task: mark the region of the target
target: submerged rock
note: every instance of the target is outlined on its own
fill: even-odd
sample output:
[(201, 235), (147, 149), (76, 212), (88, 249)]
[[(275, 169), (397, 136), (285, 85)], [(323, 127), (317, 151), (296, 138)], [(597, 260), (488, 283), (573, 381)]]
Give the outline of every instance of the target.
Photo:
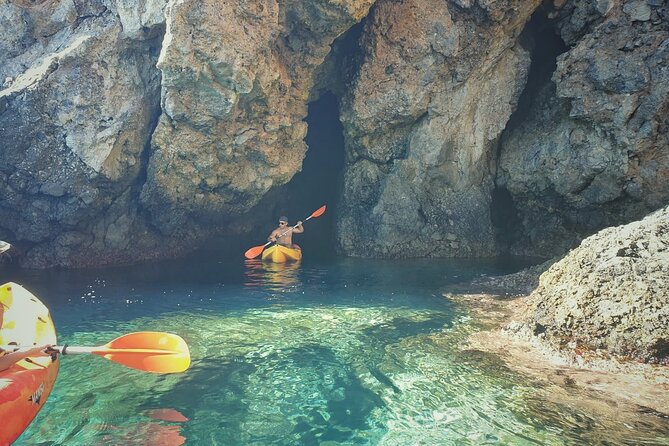
[(559, 347), (583, 350), (603, 349), (612, 354), (652, 362), (669, 362), (669, 206), (639, 221), (623, 226), (608, 228), (584, 240), (580, 245), (541, 276), (539, 287), (532, 293), (525, 323), (535, 335)]

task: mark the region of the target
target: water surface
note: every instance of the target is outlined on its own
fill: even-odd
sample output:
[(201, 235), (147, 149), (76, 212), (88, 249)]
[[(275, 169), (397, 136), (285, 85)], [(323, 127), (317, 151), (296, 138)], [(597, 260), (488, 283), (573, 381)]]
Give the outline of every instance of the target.
[(191, 370), (181, 375), (152, 375), (131, 370), (97, 357), (64, 357), (56, 387), (37, 419), (17, 442), (22, 445), (90, 445), (95, 444), (164, 445), (446, 445), (669, 444), (669, 422), (659, 416), (645, 415), (622, 422), (619, 418), (552, 401), (550, 388), (509, 370), (496, 356), (461, 348), (468, 335), (477, 330), (476, 321), (464, 310), (442, 296), (441, 287), (477, 276), (509, 273), (522, 265), (513, 261), (374, 261), (354, 259), (306, 260), (300, 265), (266, 265), (253, 261), (224, 261), (215, 259), (195, 259), (118, 269), (78, 271), (3, 271), (4, 280), (15, 280), (34, 292), (51, 308), (61, 344), (98, 346), (126, 332), (146, 330), (177, 332), (188, 341), (193, 359)]

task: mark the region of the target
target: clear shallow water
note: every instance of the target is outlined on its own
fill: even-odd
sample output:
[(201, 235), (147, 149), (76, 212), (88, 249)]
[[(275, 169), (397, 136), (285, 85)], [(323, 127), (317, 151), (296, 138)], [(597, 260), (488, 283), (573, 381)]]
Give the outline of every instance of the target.
[(481, 262), (420, 260), (396, 262), (340, 259), (289, 266), (265, 265), (259, 262), (227, 262), (215, 260), (192, 260), (101, 271), (2, 271), (2, 279), (19, 282), (39, 296), (51, 309), (61, 343), (73, 345), (99, 345), (127, 332), (146, 330), (170, 331), (182, 335), (190, 345), (193, 362), (191, 369), (183, 375), (156, 376), (134, 371), (96, 357), (64, 357), (55, 389), (36, 420), (16, 444), (26, 445), (81, 445), (104, 444), (143, 445), (354, 445), (408, 445), (669, 444), (669, 422), (652, 414), (629, 418), (592, 412), (551, 399), (552, 389), (510, 371), (495, 356), (460, 348), (467, 336), (478, 328), (466, 311), (445, 299), (438, 290), (445, 285), (483, 274), (502, 274), (521, 267), (512, 261)]

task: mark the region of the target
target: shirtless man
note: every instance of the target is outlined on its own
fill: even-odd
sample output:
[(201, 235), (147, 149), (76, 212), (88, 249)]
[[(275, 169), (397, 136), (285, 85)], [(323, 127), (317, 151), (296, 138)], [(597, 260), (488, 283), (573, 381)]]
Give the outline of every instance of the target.
[[(275, 242), (280, 245), (288, 247), (294, 249), (301, 249), (298, 245), (292, 243), (292, 233), (303, 233), (304, 229), (302, 225), (302, 221), (298, 221), (296, 227), (292, 229), (288, 227), (288, 218), (282, 215), (279, 220), (279, 226), (268, 236), (268, 241)], [(286, 234), (282, 236), (280, 235), (286, 233)]]

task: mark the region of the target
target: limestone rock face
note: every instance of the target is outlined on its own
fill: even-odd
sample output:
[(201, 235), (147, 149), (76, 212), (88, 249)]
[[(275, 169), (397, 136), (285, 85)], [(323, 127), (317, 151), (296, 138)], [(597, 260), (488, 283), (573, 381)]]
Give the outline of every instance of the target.
[[(4, 24), (0, 37), (0, 79), (4, 80), (0, 95), (0, 233), (25, 252), (25, 263), (35, 266), (96, 263), (90, 257), (109, 252), (130, 252), (131, 235), (142, 231), (143, 224), (137, 221), (137, 191), (134, 185), (142, 170), (141, 155), (159, 108), (160, 76), (155, 64), (162, 35), (160, 30), (147, 27), (141, 35), (128, 36), (119, 22), (114, 7), (104, 2), (81, 2), (75, 1), (29, 2), (2, 0), (0, 4), (0, 21)], [(143, 245), (153, 243), (148, 238)]]
[(520, 124), (506, 133), (501, 145), (497, 186), (509, 192), (520, 224), (516, 229), (521, 233), (511, 245), (511, 251), (520, 254), (549, 255), (563, 253), (584, 237), (604, 227), (633, 221), (669, 202), (669, 15), (667, 7), (651, 6), (652, 2), (608, 0), (595, 2), (576, 1), (567, 3), (558, 20), (561, 37), (572, 48), (560, 56), (552, 79), (534, 99), (531, 109)]
[(140, 259), (173, 255), (203, 240), (252, 207), (271, 187), (285, 183), (300, 169), (306, 148), (303, 142), (307, 102), (317, 69), (327, 54), (334, 39), (364, 17), (374, 0), (322, 0), (311, 2), (261, 0), (246, 2), (162, 0), (0, 0), (0, 211), (0, 237), (12, 241), (25, 264), (33, 266), (88, 265), (136, 261)]
[(364, 53), (362, 64), (349, 92), (342, 100), (341, 118), (345, 131), (347, 158), (338, 231), (338, 243), (341, 251), (351, 255), (400, 257), (423, 256), (487, 256), (496, 252), (489, 210), (494, 178), (493, 163), (498, 139), (524, 87), (530, 61), (528, 52), (518, 43), (518, 36), (540, 1), (447, 2), (439, 0), (384, 0), (377, 3), (365, 27), (361, 43)]
[[(666, 2), (635, 0), (320, 0), (254, 0), (238, 2), (207, 0), (0, 0), (0, 238), (11, 241), (25, 264), (35, 266), (104, 264), (175, 255), (239, 224), (253, 206), (273, 200), (301, 168), (307, 148), (305, 144), (307, 104), (326, 89), (338, 95), (346, 145), (346, 161), (336, 235), (340, 252), (351, 255), (398, 257), (427, 256), (491, 256), (507, 249), (515, 253), (553, 255), (574, 246), (581, 238), (605, 226), (634, 220), (669, 202), (669, 102), (669, 41)], [(513, 119), (530, 77), (532, 48), (526, 43), (527, 22), (544, 14), (566, 45), (552, 77), (529, 102), (522, 119)], [(355, 54), (330, 54), (333, 42), (364, 19)], [(509, 231), (500, 230), (500, 221), (513, 222)]]
[(539, 286), (531, 296), (532, 302), (528, 315), (527, 322), (537, 335), (556, 345), (593, 349), (604, 349), (614, 354), (652, 361), (669, 361), (669, 252), (669, 207), (665, 207), (640, 221), (617, 227), (608, 228), (584, 240), (581, 245), (555, 264), (541, 276)]
[(264, 1), (240, 2), (180, 0), (170, 2), (167, 12), (167, 31), (158, 66), (163, 74), (162, 99), (163, 113), (153, 138), (147, 180), (142, 192), (142, 204), (150, 213), (152, 222), (162, 233), (171, 235), (219, 224), (222, 218), (238, 215), (253, 206), (273, 187), (288, 182), (301, 168), (306, 149), (303, 139), (306, 133), (307, 100), (315, 81), (315, 73), (329, 52), (332, 41), (365, 16), (373, 0)]

